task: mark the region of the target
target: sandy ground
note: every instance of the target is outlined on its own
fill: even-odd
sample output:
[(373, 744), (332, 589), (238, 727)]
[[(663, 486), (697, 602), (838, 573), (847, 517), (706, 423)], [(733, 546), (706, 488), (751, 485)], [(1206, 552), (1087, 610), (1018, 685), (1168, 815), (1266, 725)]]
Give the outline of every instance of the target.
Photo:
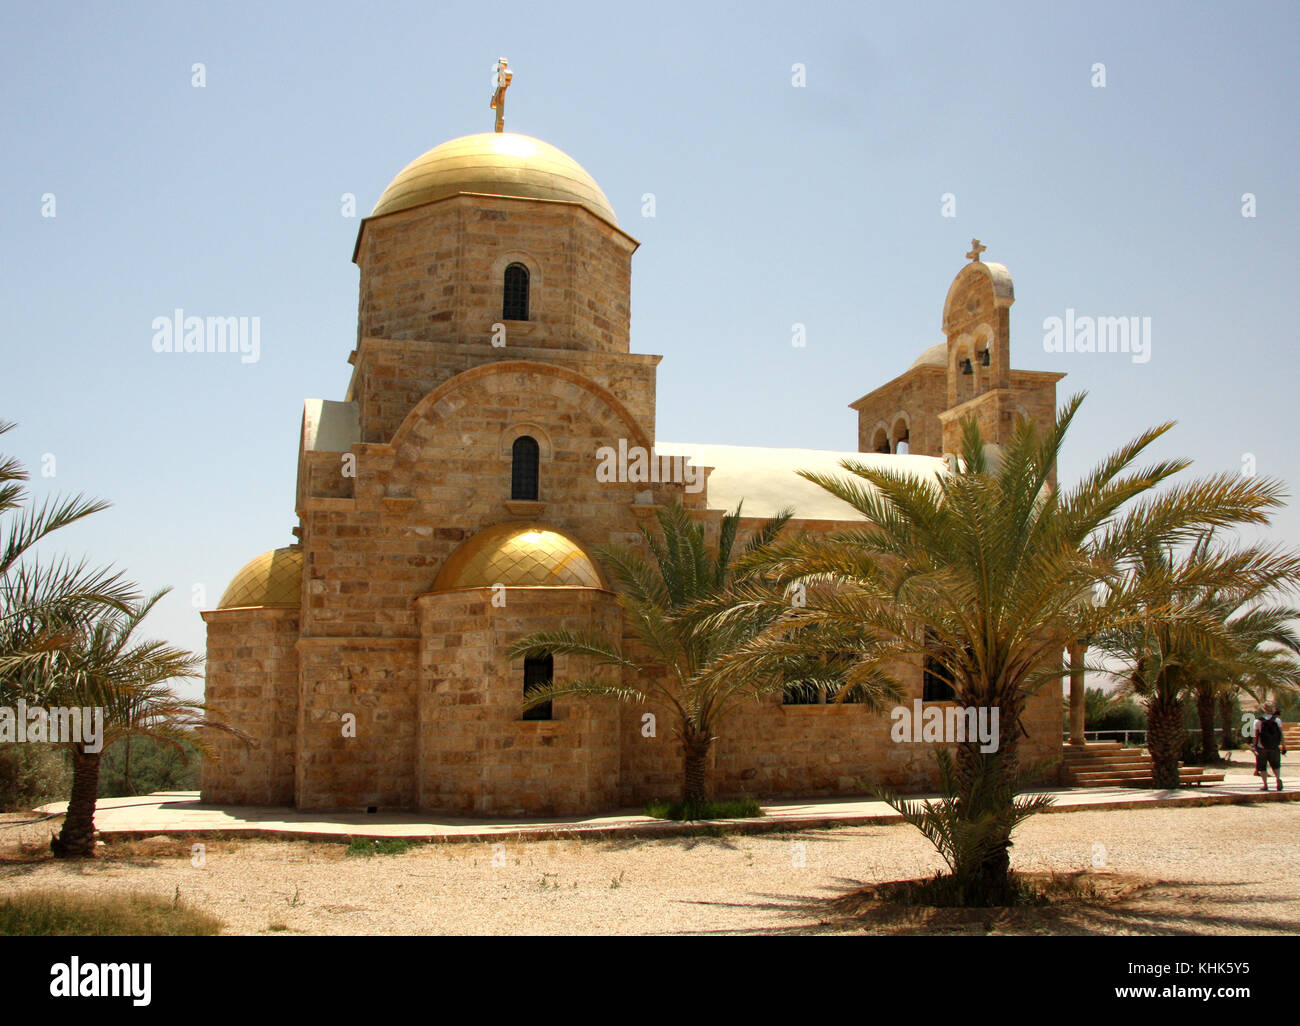
[(1086, 870), (1104, 899), (1018, 912), (846, 914), (843, 897), (870, 883), (928, 875), (943, 865), (927, 841), (905, 824), (745, 836), (706, 836), (653, 840), (507, 842), (500, 849), (483, 843), (416, 846), (403, 855), (347, 857), (341, 844), (247, 840), (209, 842), (203, 866), (193, 866), (189, 842), (158, 839), (108, 845), (93, 863), (56, 863), (42, 849), (61, 820), (9, 828), (24, 815), (0, 816), (0, 897), (17, 889), (54, 887), (79, 892), (119, 892), (126, 889), (184, 899), (224, 920), (227, 933), (386, 934), (664, 934), (903, 932), (1168, 934), (1300, 934), (1300, 803), (1075, 812), (1035, 816), (1018, 831), (1013, 861), (1020, 871), (1065, 873)]

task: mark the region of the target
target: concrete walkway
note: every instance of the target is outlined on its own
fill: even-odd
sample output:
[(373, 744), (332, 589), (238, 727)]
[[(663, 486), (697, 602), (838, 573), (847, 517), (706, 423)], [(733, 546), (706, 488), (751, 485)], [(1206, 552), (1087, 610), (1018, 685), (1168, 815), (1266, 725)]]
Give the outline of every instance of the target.
[[(424, 842), (489, 842), (509, 838), (527, 840), (615, 837), (654, 837), (696, 833), (715, 827), (738, 833), (897, 823), (902, 818), (882, 801), (826, 798), (763, 803), (763, 818), (679, 823), (653, 819), (631, 809), (590, 817), (534, 818), (463, 818), (411, 812), (366, 813), (301, 811), (287, 807), (218, 806), (201, 803), (197, 792), (175, 792), (99, 800), (95, 821), (101, 837), (141, 838), (164, 834), (173, 837), (234, 838), (253, 837), (338, 842), (352, 838), (403, 839)], [(1300, 779), (1284, 778), (1284, 791), (1261, 792), (1259, 779), (1244, 769), (1230, 766), (1223, 782), (1170, 790), (1123, 788), (1067, 788), (1050, 792), (1058, 800), (1049, 812), (1287, 801), (1300, 798)], [(65, 812), (66, 802), (42, 806), (41, 813)]]

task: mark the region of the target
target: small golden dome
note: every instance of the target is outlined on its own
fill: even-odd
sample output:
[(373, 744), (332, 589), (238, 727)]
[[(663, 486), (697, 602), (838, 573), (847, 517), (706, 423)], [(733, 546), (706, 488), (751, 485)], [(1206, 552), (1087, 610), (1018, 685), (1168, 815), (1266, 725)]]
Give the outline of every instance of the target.
[(412, 161), (390, 182), (369, 216), (374, 217), (411, 208), (462, 193), (478, 193), (578, 203), (617, 227), (615, 212), (595, 180), (573, 158), (546, 142), (521, 134), (492, 132), (470, 135), (445, 142)]
[(300, 605), (303, 555), (299, 546), (288, 546), (263, 553), (249, 562), (235, 575), (218, 604), (218, 609), (254, 607), (296, 607)]
[(604, 584), (595, 565), (576, 542), (555, 530), (539, 524), (509, 523), (484, 529), (460, 545), (450, 556), (434, 583), (433, 591), (488, 587), (498, 584), (508, 587), (525, 587), (530, 586), (603, 588)]

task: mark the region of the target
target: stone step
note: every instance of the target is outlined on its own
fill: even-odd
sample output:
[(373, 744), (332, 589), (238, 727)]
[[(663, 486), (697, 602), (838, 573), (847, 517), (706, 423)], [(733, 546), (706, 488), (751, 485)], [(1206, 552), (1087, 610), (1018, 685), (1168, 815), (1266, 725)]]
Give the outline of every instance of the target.
[(1066, 752), (1081, 752), (1085, 753), (1121, 749), (1122, 745), (1120, 741), (1115, 740), (1113, 741), (1089, 741), (1082, 745), (1075, 745), (1066, 743), (1065, 748)]
[(1130, 755), (1122, 755), (1084, 760), (1067, 760), (1064, 765), (1068, 768), (1074, 768), (1083, 769), (1098, 766), (1108, 766), (1130, 764), (1149, 764), (1150, 756), (1140, 753)]
[[(1088, 779), (1075, 782), (1075, 786), (1089, 787), (1120, 786), (1150, 788), (1155, 786), (1152, 774), (1148, 771), (1141, 774), (1089, 774)], [(1216, 772), (1198, 772), (1196, 767), (1180, 768), (1180, 785), (1215, 783), (1223, 781), (1225, 774)]]
[[(1108, 769), (1104, 768), (1079, 772), (1072, 774), (1076, 779), (1089, 779), (1100, 776), (1124, 777), (1143, 776), (1150, 777), (1152, 773), (1152, 765), (1148, 763), (1143, 766), (1124, 769)], [(1180, 776), (1194, 776), (1202, 772), (1201, 767), (1189, 766), (1179, 766)]]
[(1071, 779), (1078, 779), (1087, 774), (1104, 773), (1108, 774), (1121, 773), (1151, 773), (1152, 765), (1150, 761), (1128, 763), (1112, 766), (1100, 765), (1077, 768), (1072, 768), (1066, 771), (1066, 778)]

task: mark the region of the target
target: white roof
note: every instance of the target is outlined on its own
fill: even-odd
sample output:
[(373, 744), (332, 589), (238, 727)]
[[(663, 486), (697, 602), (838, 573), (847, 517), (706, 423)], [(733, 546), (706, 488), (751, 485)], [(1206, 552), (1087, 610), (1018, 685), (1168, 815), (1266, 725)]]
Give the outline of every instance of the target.
[(943, 368), (947, 367), (948, 345), (946, 340), (929, 347), (923, 351), (909, 367), (909, 370), (924, 366), (934, 366)]
[(787, 448), (775, 448), (689, 443), (655, 442), (655, 453), (662, 456), (689, 456), (695, 465), (715, 468), (709, 478), (707, 499), (709, 508), (732, 510), (744, 499), (743, 515), (769, 518), (784, 508), (793, 507), (797, 518), (811, 520), (863, 520), (862, 516), (853, 508), (815, 484), (797, 475), (803, 470), (853, 477), (840, 464), (847, 459), (871, 466), (901, 470), (927, 479), (945, 471), (944, 461), (938, 457)]
[(357, 403), (315, 399), (306, 399), (304, 405), (302, 448), (307, 451), (346, 452), (360, 439), (359, 408)]

